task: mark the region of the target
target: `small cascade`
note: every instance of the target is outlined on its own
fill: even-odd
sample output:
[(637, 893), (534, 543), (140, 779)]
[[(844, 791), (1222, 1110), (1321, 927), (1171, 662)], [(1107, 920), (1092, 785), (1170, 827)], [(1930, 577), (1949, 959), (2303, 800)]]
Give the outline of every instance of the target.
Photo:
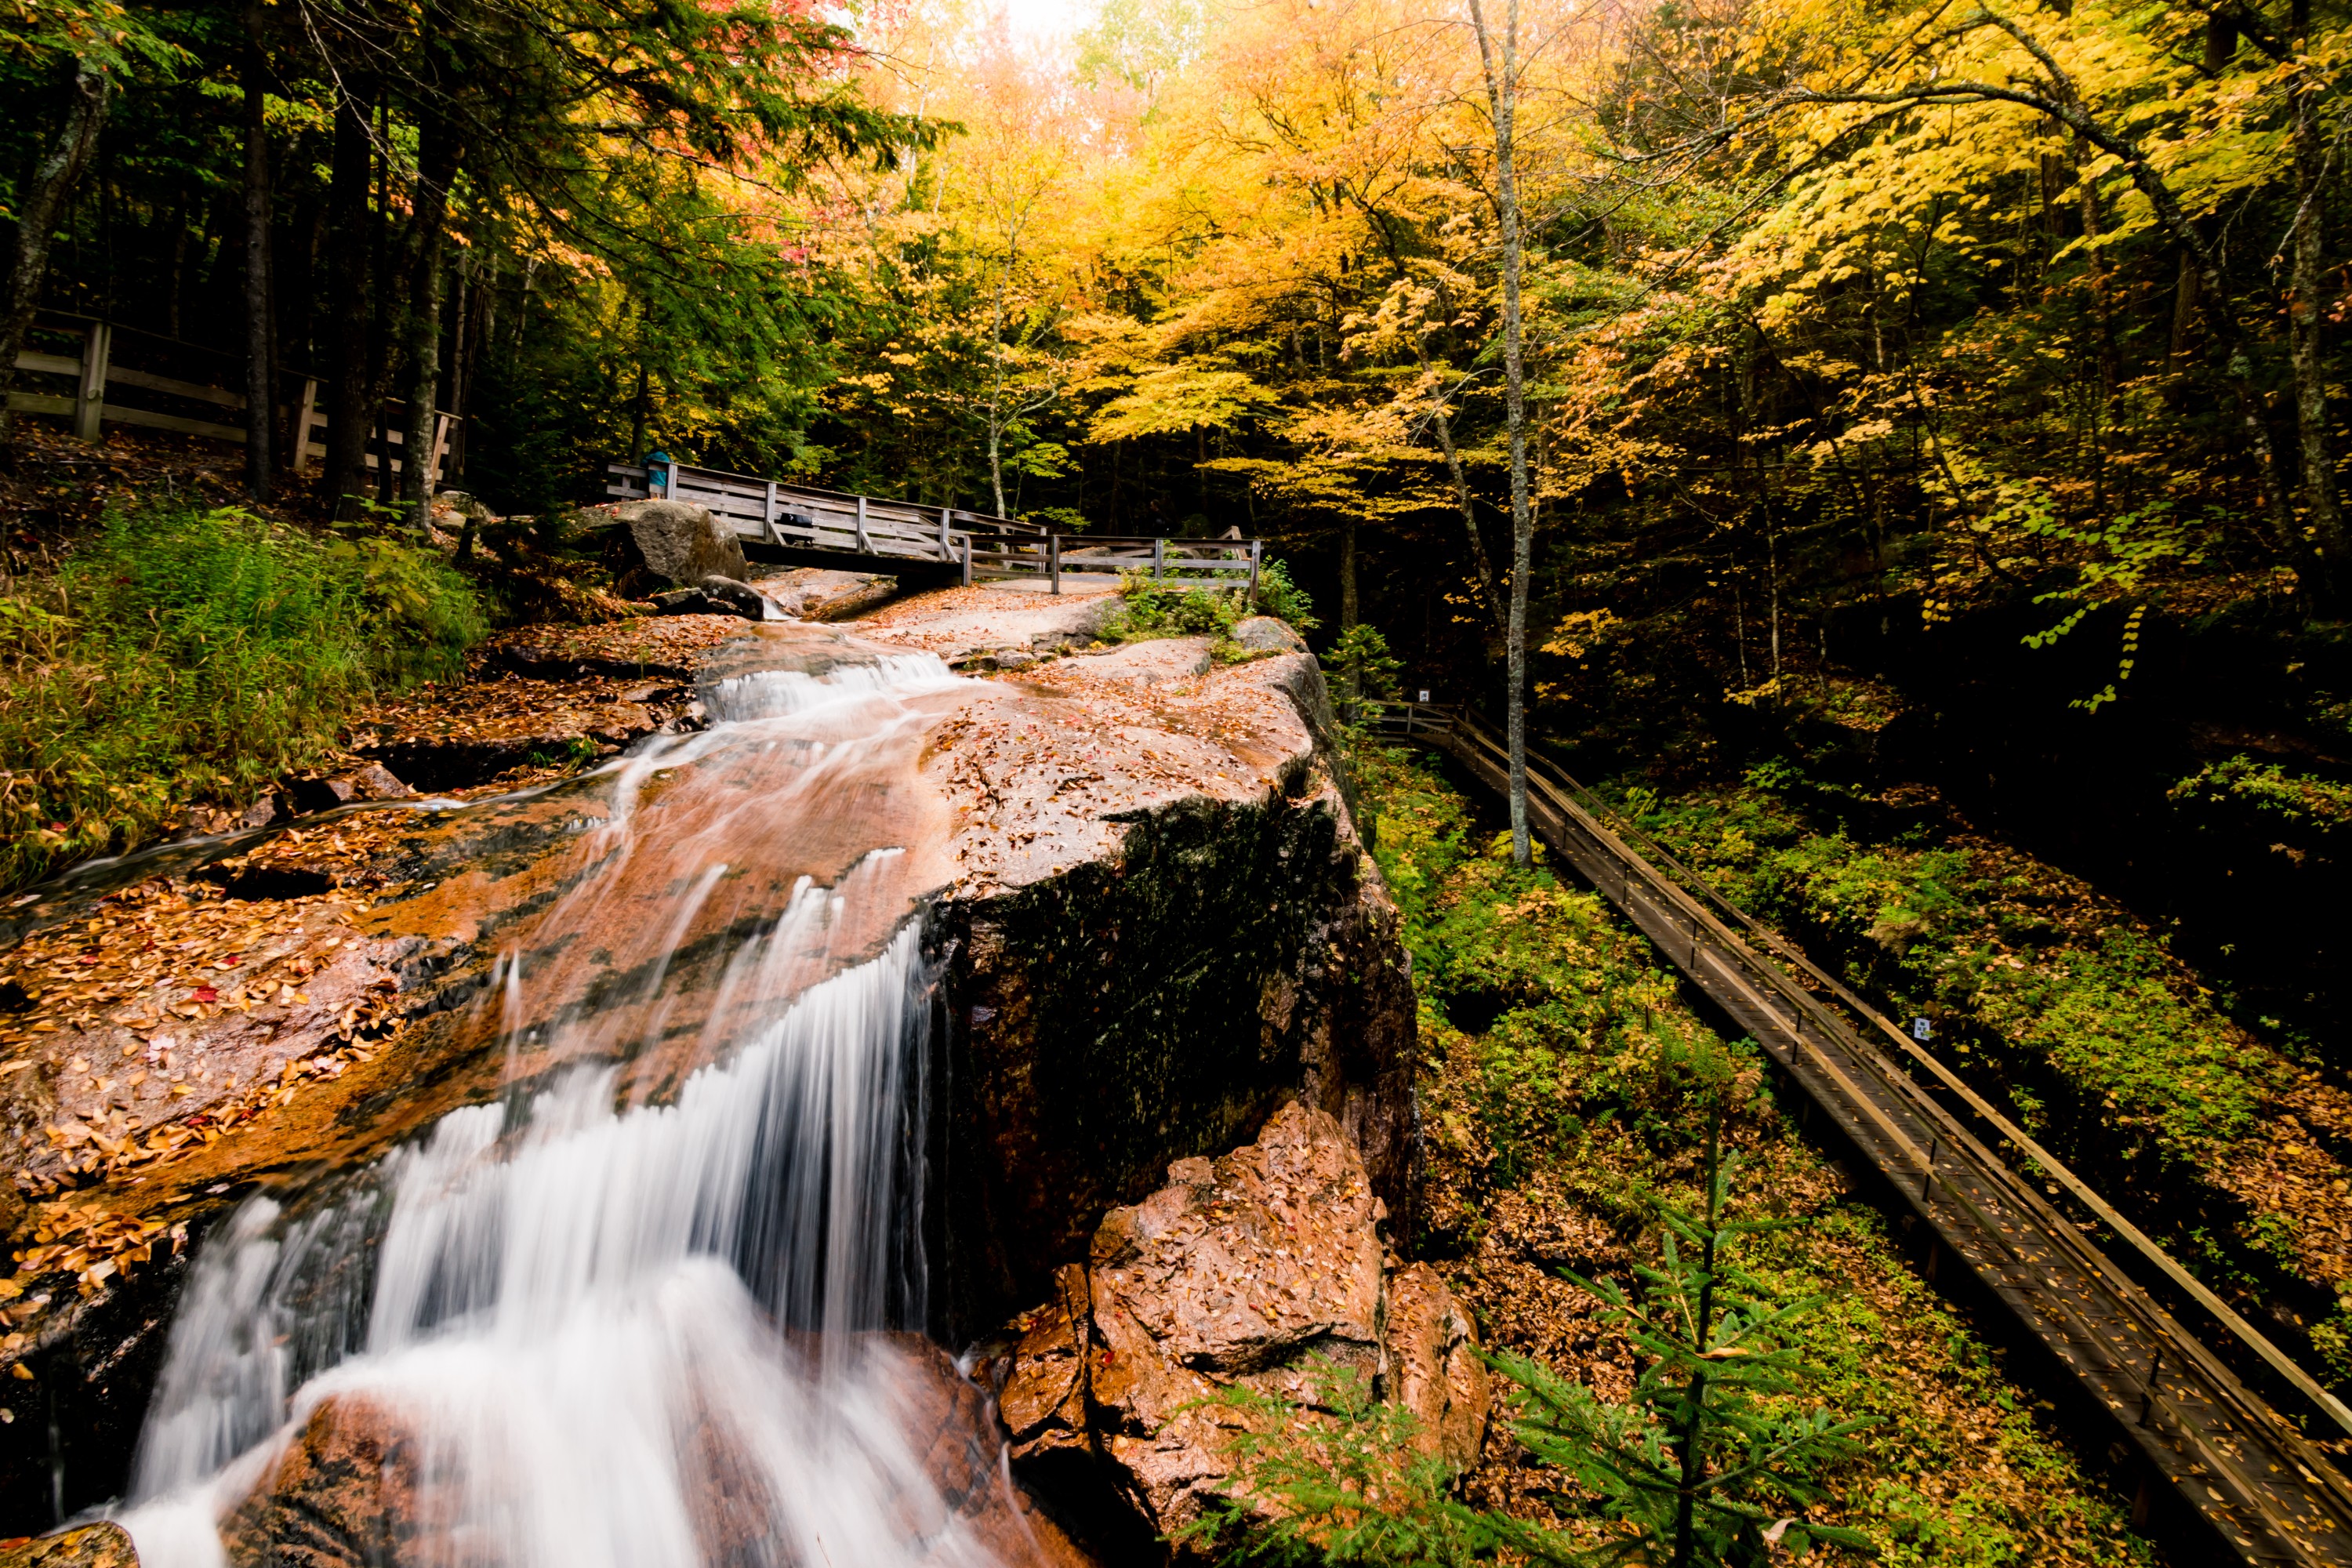
[[(304, 1444), (358, 1434), (400, 1508), (388, 1557), (406, 1568), (685, 1568), (700, 1563), (981, 1565), (1002, 1558), (969, 1520), (968, 1484), (934, 1474), (945, 1362), (925, 1341), (924, 1154), (928, 1110), (929, 981), (906, 904), (902, 846), (869, 843), (829, 885), (800, 871), (777, 911), (757, 895), (822, 826), (793, 813), (920, 727), (908, 698), (954, 684), (928, 657), (833, 670), (742, 676), (709, 692), (713, 730), (630, 757), (604, 777), (606, 818), (578, 847), (584, 874), (542, 924), (562, 934), (602, 915), (600, 973), (629, 976), (628, 995), (591, 1007), (575, 995), (584, 974), (562, 941), (508, 954), (480, 1009), (511, 1063), (506, 1097), (455, 1111), (373, 1167), (247, 1202), (200, 1255), (173, 1326), (123, 1520), (149, 1568), (202, 1568), (242, 1559), (237, 1531)], [(659, 890), (667, 920), (612, 922)]]

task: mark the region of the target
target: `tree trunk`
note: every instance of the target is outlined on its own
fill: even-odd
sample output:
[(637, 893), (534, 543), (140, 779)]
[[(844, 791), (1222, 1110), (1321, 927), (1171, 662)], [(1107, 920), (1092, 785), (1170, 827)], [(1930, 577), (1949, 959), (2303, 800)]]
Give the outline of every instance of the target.
[(393, 150), (389, 99), (378, 100), (373, 142), (376, 150), (374, 208), (372, 220), (373, 317), (369, 342), (368, 405), (373, 414), (376, 447), (380, 455), (373, 479), (372, 501), (387, 509), (397, 500), (387, 401), (394, 371), (395, 280), (402, 275), (394, 257), (392, 207)]
[(407, 410), (402, 483), (409, 527), (421, 532), (428, 527), (433, 491), (436, 397), (440, 382), (439, 350), (443, 272), (449, 189), (457, 171), (460, 152), (454, 132), (445, 117), (435, 113), (421, 126), (418, 173), (413, 195), (412, 273), (406, 326)]
[(1526, 763), (1526, 620), (1531, 573), (1532, 515), (1530, 509), (1524, 389), (1521, 293), (1522, 243), (1516, 177), (1514, 136), (1517, 0), (1508, 0), (1498, 58), (1479, 0), (1470, 0), (1493, 122), (1496, 164), (1496, 207), (1501, 234), (1507, 429), (1509, 447), (1513, 543), (1507, 641), (1507, 726), (1510, 817), (1514, 861), (1522, 868), (1531, 864)]
[(370, 260), (369, 185), (373, 154), (369, 122), (374, 89), (372, 81), (348, 77), (336, 106), (329, 202), (329, 218), (330, 417), (322, 489), (339, 521), (358, 517), (367, 484), (366, 453), (376, 414), (371, 401), (370, 328), (373, 283)]
[[(2352, 540), (2347, 540), (2336, 485), (2326, 412), (2326, 361), (2323, 311), (2322, 183), (2328, 157), (2318, 119), (2320, 89), (2313, 80), (2295, 81), (2294, 135), (2298, 205), (2291, 245), (2290, 356), (2294, 391), (2305, 516), (2321, 556), (2329, 606), (2339, 606), (2352, 588)], [(2296, 0), (2293, 9), (2296, 54), (2307, 57), (2309, 47), (2309, 0)]]
[[(1475, 520), (1473, 495), (1467, 484), (1465, 471), (1451, 432), (1450, 421), (1444, 403), (1441, 398), (1433, 409), (1433, 420), (1465, 524), (1480, 589), (1497, 631), (1507, 633), (1507, 617), (1483, 537)], [(1417, 341), (1415, 346), (1424, 375), (1432, 369), (1426, 352)]]
[(269, 500), (274, 475), (272, 454), (276, 405), (270, 267), (271, 212), (265, 86), (267, 62), (262, 42), (264, 17), (260, 5), (248, 5), (246, 19), (248, 35), (243, 73), (245, 151), (244, 189), (247, 435), (246, 483), (248, 493), (257, 501)]
[(1357, 526), (1351, 523), (1343, 526), (1340, 531), (1340, 591), (1339, 630), (1342, 635), (1355, 626), (1359, 620), (1359, 605), (1357, 559)]
[(16, 232), (16, 251), (11, 269), (4, 315), (0, 315), (0, 435), (5, 435), (9, 422), (5, 399), (16, 380), (16, 362), (28, 331), (45, 281), (51, 240), (66, 202), (92, 153), (108, 108), (110, 84), (101, 69), (87, 59), (77, 61), (63, 126), (20, 190)]

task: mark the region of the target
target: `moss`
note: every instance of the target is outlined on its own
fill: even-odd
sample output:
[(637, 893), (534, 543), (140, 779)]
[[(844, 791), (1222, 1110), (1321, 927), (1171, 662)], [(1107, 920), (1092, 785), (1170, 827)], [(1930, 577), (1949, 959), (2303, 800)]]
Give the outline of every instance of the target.
[[(931, 943), (946, 961), (953, 1116), (947, 1184), (970, 1310), (984, 1324), (1042, 1293), (1045, 1269), (1078, 1256), (1106, 1207), (1138, 1201), (1162, 1182), (1169, 1161), (1245, 1143), (1281, 1098), (1306, 1084), (1361, 1089), (1375, 1178), (1399, 1202), (1412, 1020), (1400, 955), (1360, 890), (1358, 852), (1324, 799), (1276, 799), (1258, 806), (1190, 803), (1137, 819), (1119, 852), (1001, 899), (942, 907), (932, 921)], [(1381, 1154), (1383, 1118), (1393, 1120), (1395, 1152)]]
[[(2150, 1547), (2129, 1533), (2124, 1501), (2095, 1479), (2002, 1374), (1991, 1351), (1901, 1258), (1877, 1213), (1843, 1196), (1838, 1177), (1781, 1117), (1753, 1044), (1718, 1038), (1683, 1002), (1678, 983), (1647, 942), (1592, 896), (1486, 855), (1467, 804), (1429, 763), (1395, 750), (1359, 755), (1356, 774), (1380, 825), (1378, 860), (1404, 915), (1422, 1012), (1423, 1113), (1432, 1194), (1423, 1245), (1480, 1316), (1486, 1343), (1535, 1355), (1606, 1395), (1630, 1374), (1629, 1362), (1592, 1324), (1590, 1301), (1557, 1278), (1559, 1260), (1632, 1284), (1653, 1243), (1652, 1200), (1691, 1201), (1710, 1106), (1727, 1107), (1727, 1133), (1748, 1163), (1738, 1203), (1806, 1224), (1763, 1237), (1753, 1263), (1782, 1296), (1827, 1295), (1822, 1310), (1801, 1321), (1801, 1352), (1817, 1371), (1804, 1401), (1874, 1423), (1860, 1455), (1828, 1475), (1836, 1521), (1864, 1528), (1887, 1563), (1907, 1565), (2121, 1564), (2148, 1562)], [(1946, 911), (1953, 858), (1918, 865), (1900, 853), (1852, 866), (1825, 852), (1815, 866), (1853, 930), (1881, 924), (1891, 907), (1928, 931)], [(1706, 802), (1719, 868), (1752, 879), (1756, 841), (1799, 837), (1750, 803)], [(1507, 1454), (1465, 1479), (1470, 1497), (1542, 1517), (1546, 1506)]]
[[(2020, 868), (1986, 863), (1964, 849), (1913, 841), (1860, 843), (1842, 826), (1824, 831), (1774, 791), (1752, 781), (1746, 788), (1665, 802), (1654, 795), (1633, 798), (1641, 824), (1757, 916), (1786, 925), (1843, 961), (1851, 979), (1880, 991), (1905, 1011), (1941, 1018), (1969, 1065), (2017, 1097), (2067, 1100), (2069, 1120), (2085, 1116), (2111, 1130), (2106, 1151), (2194, 1168), (2256, 1129), (2281, 1064), (2183, 982), (2179, 967), (2147, 931), (2123, 923), (2081, 923), (2078, 900), (2051, 897)], [(2051, 906), (2063, 905), (2064, 925), (2048, 917)]]

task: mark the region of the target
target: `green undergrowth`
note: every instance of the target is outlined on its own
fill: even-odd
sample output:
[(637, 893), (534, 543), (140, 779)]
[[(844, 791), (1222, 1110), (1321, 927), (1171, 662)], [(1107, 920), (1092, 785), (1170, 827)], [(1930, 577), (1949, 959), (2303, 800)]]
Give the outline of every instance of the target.
[[(1790, 933), (1903, 1018), (1927, 1018), (1936, 1048), (2062, 1158), (2100, 1169), (2116, 1189), (2175, 1196), (2149, 1203), (2149, 1219), (2214, 1282), (2261, 1291), (2287, 1275), (2315, 1279), (2300, 1237), (2327, 1187), (2340, 1192), (2347, 1171), (2286, 1117), (2291, 1105), (2322, 1126), (2335, 1118), (2324, 1090), (2267, 1044), (2232, 1023), (2158, 935), (2031, 858), (1925, 821), (1904, 822), (1778, 762), (1752, 770), (1739, 786), (1667, 799), (1643, 786), (1615, 791), (1618, 805), (1736, 903)], [(2201, 776), (2211, 788), (2268, 789), (2272, 782), (2225, 765)], [(2293, 1181), (2269, 1173), (2274, 1145), (2293, 1164)]]
[(2126, 1158), (2149, 1152), (2179, 1163), (2200, 1163), (2256, 1128), (2277, 1063), (2269, 1052), (2230, 1026), (2207, 999), (2180, 991), (2176, 966), (2155, 936), (2128, 923), (2082, 923), (2079, 900), (2024, 861), (1990, 861), (1916, 826), (1873, 843), (1839, 822), (1822, 822), (1788, 796), (1805, 782), (1785, 763), (1753, 770), (1743, 787), (1669, 800), (1638, 788), (1619, 796), (1641, 825), (1751, 914), (1789, 926), (1837, 953), (1852, 974), (1931, 1026), (1969, 1066), (2011, 1077), (2030, 1131), (2051, 1131), (2050, 1078), (2073, 1088), (2126, 1137)]
[(1212, 653), (1220, 662), (1238, 663), (1261, 656), (1234, 640), (1233, 630), (1242, 621), (1258, 614), (1283, 620), (1303, 634), (1318, 626), (1308, 596), (1292, 583), (1283, 562), (1265, 561), (1259, 576), (1257, 604), (1254, 609), (1241, 590), (1199, 587), (1175, 592), (1154, 583), (1146, 573), (1123, 574), (1119, 596), (1097, 629), (1101, 640), (1126, 643), (1172, 637), (1206, 636), (1212, 639)]
[(231, 508), (208, 510), (154, 506), (117, 512), (48, 579), (25, 583), (0, 601), (0, 885), (17, 887), (76, 858), (126, 848), (157, 834), (194, 803), (243, 804), (276, 775), (330, 755), (341, 716), (367, 696), (457, 673), (486, 625), (474, 588), (436, 557), (375, 532), (320, 537)]
[[(1793, 1134), (1751, 1042), (1724, 1040), (1693, 1012), (1654, 951), (1595, 897), (1508, 859), (1507, 837), (1481, 823), (1429, 757), (1363, 744), (1353, 764), (1382, 874), (1399, 907), (1423, 1014), (1423, 1110), (1430, 1166), (1419, 1252), (1437, 1265), (1475, 1317), (1489, 1351), (1533, 1357), (1553, 1373), (1622, 1401), (1642, 1363), (1594, 1300), (1563, 1282), (1563, 1267), (1613, 1284), (1638, 1302), (1658, 1262), (1663, 1207), (1700, 1202), (1702, 1152), (1711, 1122), (1739, 1156), (1735, 1210), (1792, 1223), (1753, 1238), (1745, 1262), (1772, 1300), (1822, 1300), (1784, 1329), (1803, 1375), (1765, 1405), (1780, 1414), (1867, 1423), (1849, 1457), (1822, 1463), (1810, 1523), (1861, 1530), (1882, 1561), (1896, 1564), (2133, 1563), (2151, 1559), (2109, 1487), (2089, 1476), (1975, 1333), (1905, 1263), (1882, 1215), (1846, 1196), (1838, 1174)], [(1571, 1534), (1611, 1530), (1595, 1495), (1547, 1472), (1530, 1479), (1524, 1455), (1505, 1433), (1465, 1474), (1432, 1476), (1400, 1450), (1385, 1477), (1329, 1519), (1348, 1531), (1306, 1527), (1331, 1562), (1485, 1561), (1461, 1531), (1362, 1529), (1364, 1510), (1496, 1509)], [(1261, 1561), (1305, 1561), (1294, 1530), (1259, 1544)], [(1381, 1543), (1434, 1541), (1457, 1555), (1413, 1555)], [(1297, 1442), (1329, 1444), (1328, 1408)], [(1375, 1436), (1395, 1448), (1397, 1420), (1380, 1415)]]

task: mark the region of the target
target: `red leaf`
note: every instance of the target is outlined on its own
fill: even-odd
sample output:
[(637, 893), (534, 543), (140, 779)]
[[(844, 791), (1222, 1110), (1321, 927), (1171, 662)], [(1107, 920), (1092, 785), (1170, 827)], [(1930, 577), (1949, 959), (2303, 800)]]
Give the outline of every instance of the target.
[(218, 1001), (218, 994), (215, 989), (209, 985), (195, 987), (191, 999), (202, 1004), (211, 1004)]

